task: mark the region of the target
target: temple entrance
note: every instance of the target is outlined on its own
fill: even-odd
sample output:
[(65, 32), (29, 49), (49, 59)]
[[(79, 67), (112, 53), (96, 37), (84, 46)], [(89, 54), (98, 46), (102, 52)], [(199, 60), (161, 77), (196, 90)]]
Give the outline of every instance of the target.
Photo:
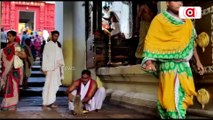
[(20, 11), (19, 14), (20, 18), (19, 16), (19, 21), (18, 30), (20, 34), (22, 32), (24, 28), (28, 27), (30, 30), (34, 31), (35, 21), (34, 23), (35, 19), (35, 13), (34, 12), (24, 11)]

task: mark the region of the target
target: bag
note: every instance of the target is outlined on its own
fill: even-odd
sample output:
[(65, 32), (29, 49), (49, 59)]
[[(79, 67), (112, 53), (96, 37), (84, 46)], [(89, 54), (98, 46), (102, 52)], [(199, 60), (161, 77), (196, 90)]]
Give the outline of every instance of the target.
[(15, 69), (19, 68), (23, 66), (23, 62), (16, 54), (14, 57), (14, 67)]

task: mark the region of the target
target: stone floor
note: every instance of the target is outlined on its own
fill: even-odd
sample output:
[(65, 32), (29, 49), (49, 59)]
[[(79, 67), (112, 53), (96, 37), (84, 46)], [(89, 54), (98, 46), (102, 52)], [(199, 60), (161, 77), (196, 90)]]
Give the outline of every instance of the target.
[(41, 105), (41, 97), (39, 96), (35, 96), (37, 97), (22, 97), (19, 102), (18, 107), (16, 111), (0, 111), (0, 119), (6, 119), (4, 118), (11, 119), (25, 119), (30, 118), (30, 119), (34, 118), (41, 119), (46, 119), (50, 118), (55, 119), (71, 119), (69, 118), (89, 119), (93, 118), (94, 119), (100, 119), (113, 118), (117, 119), (126, 118), (132, 119), (139, 118), (145, 119), (143, 118), (152, 118), (151, 116), (143, 115), (140, 113), (124, 108), (111, 105), (107, 104), (104, 104), (102, 110), (98, 112), (90, 112), (81, 116), (74, 116), (71, 114), (70, 113), (67, 107), (67, 97), (58, 97), (57, 100), (56, 105), (57, 103), (58, 107), (56, 110), (50, 110), (52, 109), (46, 110), (42, 110)]

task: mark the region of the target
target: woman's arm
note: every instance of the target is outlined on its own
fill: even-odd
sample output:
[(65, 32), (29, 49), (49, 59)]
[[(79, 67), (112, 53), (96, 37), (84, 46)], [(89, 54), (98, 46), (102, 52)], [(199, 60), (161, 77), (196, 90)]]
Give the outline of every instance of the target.
[(19, 57), (23, 59), (25, 59), (27, 56), (25, 52), (23, 51), (16, 51), (16, 53), (15, 54)]

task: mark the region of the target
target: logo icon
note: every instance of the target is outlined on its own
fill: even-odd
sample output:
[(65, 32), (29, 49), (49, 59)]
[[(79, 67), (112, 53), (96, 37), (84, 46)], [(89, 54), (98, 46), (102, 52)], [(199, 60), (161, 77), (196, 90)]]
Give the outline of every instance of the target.
[(188, 7), (184, 6), (186, 7), (180, 7), (179, 10), (179, 17), (182, 19), (200, 19), (202, 15), (201, 12), (201, 7), (194, 7), (186, 6)]

